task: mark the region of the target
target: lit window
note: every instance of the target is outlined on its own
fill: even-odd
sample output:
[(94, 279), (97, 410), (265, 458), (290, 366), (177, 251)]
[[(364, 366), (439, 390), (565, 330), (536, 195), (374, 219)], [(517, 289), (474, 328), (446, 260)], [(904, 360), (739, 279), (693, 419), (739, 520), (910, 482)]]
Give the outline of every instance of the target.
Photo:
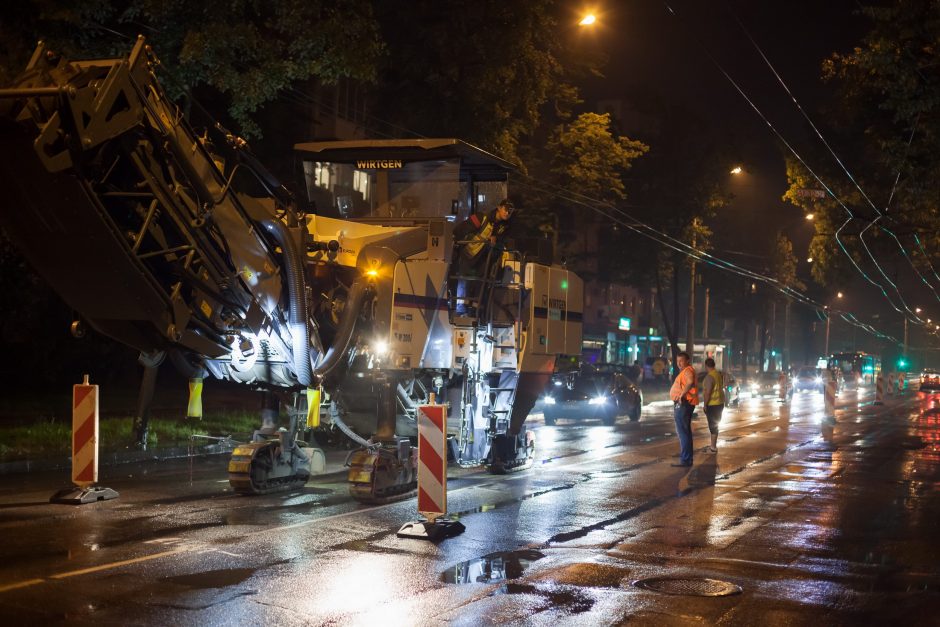
[(362, 194), (363, 200), (369, 200), (369, 191), (370, 181), (368, 173), (360, 170), (354, 170), (353, 175), (353, 188)]
[(329, 189), (330, 185), (330, 168), (329, 164), (318, 162), (316, 162), (314, 171), (315, 185), (318, 187)]

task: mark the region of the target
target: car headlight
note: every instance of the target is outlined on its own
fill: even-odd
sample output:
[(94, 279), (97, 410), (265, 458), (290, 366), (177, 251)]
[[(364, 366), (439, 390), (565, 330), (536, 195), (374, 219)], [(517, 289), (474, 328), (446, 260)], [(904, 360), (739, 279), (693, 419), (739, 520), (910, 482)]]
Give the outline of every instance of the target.
[(589, 399), (589, 403), (591, 405), (601, 405), (606, 403), (607, 401), (607, 397), (603, 396), (600, 396)]
[(544, 403), (549, 405), (557, 403), (553, 396), (546, 396), (544, 399)]
[(750, 386), (753, 392), (759, 390), (759, 384), (757, 383), (751, 383)]
[(781, 386), (779, 385), (781, 384), (774, 384), (773, 388), (775, 391), (779, 391)]
[(553, 383), (554, 386), (560, 386), (564, 383), (563, 382), (559, 380), (555, 380)]
[(815, 379), (815, 383), (818, 384), (822, 384), (823, 382), (823, 381), (822, 377), (816, 377)]

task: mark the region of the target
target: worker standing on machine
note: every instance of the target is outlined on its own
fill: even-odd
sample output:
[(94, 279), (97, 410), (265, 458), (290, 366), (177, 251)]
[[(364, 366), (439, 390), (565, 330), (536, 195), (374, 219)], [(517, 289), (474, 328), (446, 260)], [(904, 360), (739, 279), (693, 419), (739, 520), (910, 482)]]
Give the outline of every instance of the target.
[[(503, 239), (510, 226), (510, 220), (514, 211), (514, 204), (507, 199), (503, 199), (490, 214), (480, 213), (472, 214), (454, 230), (454, 240), (457, 246), (456, 254), (458, 280), (457, 287), (457, 314), (463, 315), (467, 314), (467, 279), (485, 279), (489, 277), (492, 264), (493, 252), (500, 250)], [(475, 290), (481, 295), (483, 290)]]

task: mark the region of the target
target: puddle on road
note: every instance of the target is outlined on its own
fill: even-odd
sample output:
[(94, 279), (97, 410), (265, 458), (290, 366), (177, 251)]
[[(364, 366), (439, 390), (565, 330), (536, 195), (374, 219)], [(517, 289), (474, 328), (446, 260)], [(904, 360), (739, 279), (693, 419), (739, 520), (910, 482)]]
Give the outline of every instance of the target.
[(164, 577), (163, 581), (196, 589), (222, 588), (237, 585), (248, 579), (256, 572), (257, 568), (237, 568), (235, 569), (223, 569), (190, 574)]
[(490, 584), (519, 578), (532, 563), (545, 557), (544, 553), (529, 549), (513, 551), (492, 553), (483, 557), (459, 563), (443, 573), (441, 579), (446, 583), (464, 584), (473, 583), (479, 583)]
[(535, 612), (540, 612), (548, 609), (565, 612), (569, 614), (576, 614), (589, 611), (594, 606), (594, 600), (580, 592), (558, 588), (547, 588), (525, 583), (506, 583), (489, 595), (494, 596), (508, 594), (529, 594), (543, 598), (547, 603), (543, 606), (535, 609)]

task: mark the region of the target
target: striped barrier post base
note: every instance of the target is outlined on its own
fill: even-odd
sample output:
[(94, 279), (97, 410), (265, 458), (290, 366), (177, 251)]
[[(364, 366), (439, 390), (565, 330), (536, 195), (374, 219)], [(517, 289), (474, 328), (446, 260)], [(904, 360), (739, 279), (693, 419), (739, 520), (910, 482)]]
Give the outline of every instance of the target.
[(458, 521), (443, 518), (447, 512), (447, 456), (446, 429), (447, 405), (436, 405), (432, 395), (429, 405), (417, 406), (418, 446), (418, 486), (417, 511), (427, 520), (405, 523), (397, 533), (398, 537), (416, 538), (436, 541), (462, 533), (465, 529), (464, 525)]
[(89, 376), (85, 374), (83, 384), (73, 385), (72, 480), (75, 486), (59, 490), (50, 499), (51, 503), (83, 504), (112, 499), (120, 496), (113, 489), (94, 486), (98, 478), (98, 421), (99, 417), (98, 386), (89, 384)]
[(782, 371), (778, 377), (778, 397), (780, 403), (786, 403), (788, 395), (788, 376), (784, 373)]

